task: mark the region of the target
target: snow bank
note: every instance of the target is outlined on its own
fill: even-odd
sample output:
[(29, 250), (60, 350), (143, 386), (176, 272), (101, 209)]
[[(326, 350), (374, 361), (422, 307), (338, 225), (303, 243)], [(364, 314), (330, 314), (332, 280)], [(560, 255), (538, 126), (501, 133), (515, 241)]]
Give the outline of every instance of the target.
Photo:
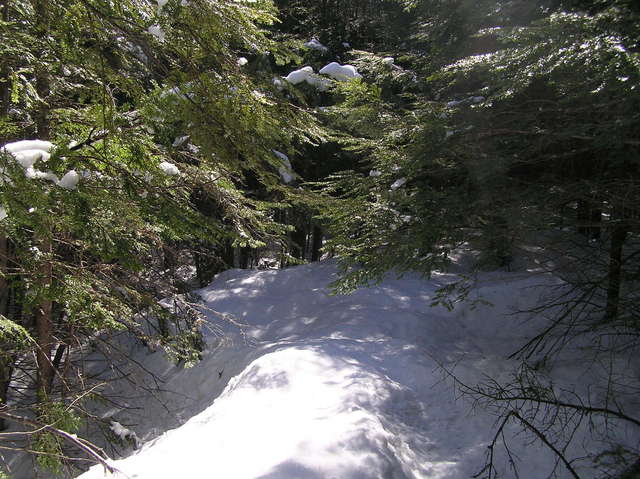
[(347, 65), (341, 65), (336, 62), (332, 62), (320, 69), (319, 73), (327, 75), (339, 81), (345, 81), (356, 78), (360, 78), (362, 77), (354, 66), (346, 64)]
[[(123, 473), (108, 477), (98, 465), (82, 475), (81, 479), (114, 478), (160, 479), (220, 477), (238, 479), (375, 479), (461, 479), (479, 472), (494, 430), (494, 417), (460, 398), (440, 366), (451, 368), (462, 381), (474, 381), (487, 375), (500, 379), (509, 374), (514, 363), (504, 359), (540, 325), (533, 320), (526, 323), (509, 314), (515, 309), (529, 308), (546, 287), (558, 285), (554, 279), (525, 273), (488, 273), (481, 276), (479, 287), (470, 292), (470, 300), (481, 298), (491, 303), (461, 304), (451, 313), (440, 307), (430, 307), (438, 288), (458, 278), (452, 275), (436, 274), (430, 282), (410, 275), (402, 280), (386, 280), (377, 287), (360, 290), (348, 297), (328, 295), (327, 284), (335, 278), (336, 266), (330, 262), (273, 271), (227, 271), (218, 275), (211, 285), (197, 292), (209, 308), (247, 324), (242, 335), (231, 323), (221, 323), (218, 315), (210, 314), (211, 324), (206, 330), (208, 346), (199, 365), (187, 370), (167, 365), (160, 354), (134, 348), (131, 357), (160, 376), (165, 393), (162, 405), (142, 398), (127, 382), (109, 383), (110, 391), (131, 407), (107, 412), (125, 424), (138, 424), (136, 434), (146, 441), (175, 421), (185, 424), (166, 432), (127, 458), (112, 463)], [(504, 430), (512, 454), (518, 458), (521, 479), (548, 478), (555, 462), (552, 453), (509, 426)], [(580, 381), (580, 368), (594, 369), (577, 361), (565, 361), (562, 387), (572, 388), (570, 381)], [(508, 458), (502, 449), (495, 448), (495, 468), (500, 477), (513, 477)], [(565, 451), (569, 458), (583, 457), (592, 444), (577, 430), (577, 447)], [(590, 465), (577, 459), (574, 464), (583, 478), (595, 477)], [(135, 368), (132, 361), (124, 367)], [(628, 441), (638, 441), (637, 434)]]

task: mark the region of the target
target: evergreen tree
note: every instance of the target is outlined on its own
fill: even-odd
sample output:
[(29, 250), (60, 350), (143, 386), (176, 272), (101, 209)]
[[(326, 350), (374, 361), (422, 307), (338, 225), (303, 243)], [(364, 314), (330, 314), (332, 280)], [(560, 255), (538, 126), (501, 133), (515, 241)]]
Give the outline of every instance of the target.
[[(513, 261), (526, 255), (542, 269), (561, 277), (566, 283), (534, 313), (549, 315), (549, 326), (513, 354), (521, 360), (520, 370), (512, 384), (491, 383), (468, 392), (503, 410), (507, 421), (510, 411), (534, 404), (523, 416), (532, 426), (549, 431), (547, 439), (563, 444), (559, 423), (534, 415), (536, 401), (558, 408), (558, 414), (625, 416), (617, 407), (598, 409), (593, 397), (564, 399), (545, 386), (536, 364), (551, 364), (558, 350), (580, 336), (591, 336), (599, 345), (585, 354), (598, 355), (601, 347), (613, 365), (618, 354), (638, 349), (638, 313), (637, 303), (638, 157), (639, 18), (636, 3), (623, 1), (589, 2), (510, 2), (414, 1), (418, 18), (410, 43), (430, 53), (428, 57), (415, 56), (410, 63), (416, 71), (418, 87), (401, 80), (397, 95), (384, 94), (384, 74), (365, 77), (378, 85), (352, 84), (343, 90), (344, 102), (327, 113), (347, 144), (358, 156), (353, 168), (333, 176), (322, 184), (326, 197), (322, 212), (332, 237), (327, 246), (338, 254), (343, 273), (335, 287), (344, 292), (379, 280), (389, 272), (419, 271), (427, 275), (447, 268), (452, 252), (461, 246), (478, 254), (478, 269), (510, 269), (524, 266)], [(443, 291), (434, 301), (450, 307), (470, 291), (467, 280)], [(493, 478), (491, 466), (483, 472)], [(399, 76), (395, 68), (386, 74)]]
[[(270, 1), (248, 2), (75, 2), (11, 0), (2, 4), (0, 53), (2, 57), (0, 139), (3, 181), (0, 189), (2, 266), (0, 396), (2, 417), (14, 420), (9, 407), (19, 399), (13, 394), (12, 376), (35, 373), (34, 392), (20, 406), (32, 405), (40, 423), (64, 424), (58, 413), (71, 417), (86, 389), (93, 387), (73, 360), (73, 350), (88, 338), (109, 330), (127, 330), (147, 343), (159, 341), (176, 360), (192, 361), (198, 357), (198, 330), (192, 327), (193, 317), (161, 308), (157, 300), (177, 292), (167, 270), (173, 245), (257, 246), (280, 241), (286, 229), (275, 221), (273, 211), (284, 205), (290, 189), (279, 181), (280, 162), (271, 150), (309, 139), (318, 131), (310, 116), (293, 107), (264, 75), (249, 76), (239, 55), (269, 56), (282, 63), (290, 55), (269, 38), (264, 29), (275, 21), (275, 9)], [(37, 441), (42, 464), (57, 469), (62, 437), (44, 428)], [(250, 179), (266, 190), (279, 192), (280, 203), (266, 202), (246, 190)], [(147, 325), (141, 323), (143, 317), (155, 318)], [(40, 142), (18, 142), (36, 137)], [(28, 360), (32, 351), (37, 361)]]

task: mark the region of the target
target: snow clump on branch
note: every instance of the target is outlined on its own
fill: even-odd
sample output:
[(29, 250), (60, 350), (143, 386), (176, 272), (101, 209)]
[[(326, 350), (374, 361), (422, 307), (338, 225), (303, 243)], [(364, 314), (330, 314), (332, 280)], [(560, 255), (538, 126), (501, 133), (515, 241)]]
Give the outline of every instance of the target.
[(317, 75), (311, 66), (307, 66), (293, 71), (283, 78), (290, 83), (296, 85), (305, 82), (321, 91), (326, 91), (330, 85), (330, 81)]
[(175, 164), (168, 162), (164, 161), (159, 164), (159, 168), (167, 175), (171, 176), (175, 176), (180, 174), (180, 170), (178, 168)]
[(55, 148), (54, 144), (48, 141), (40, 140), (23, 140), (15, 142), (9, 143), (0, 148), (0, 152), (10, 154), (24, 169), (25, 177), (29, 179), (45, 179), (53, 183), (62, 188), (71, 190), (76, 189), (80, 176), (75, 170), (69, 170), (60, 180), (55, 174), (50, 171), (41, 171), (34, 168), (35, 163), (39, 161), (46, 162), (50, 159), (51, 153)]
[(311, 38), (313, 39), (305, 43), (304, 44), (305, 47), (316, 50), (326, 53), (328, 50), (328, 48), (319, 42), (316, 38)]
[(320, 70), (319, 73), (322, 74), (327, 75), (339, 81), (346, 81), (357, 78), (362, 78), (361, 74), (359, 74), (356, 68), (352, 65), (341, 65), (336, 62), (331, 62)]

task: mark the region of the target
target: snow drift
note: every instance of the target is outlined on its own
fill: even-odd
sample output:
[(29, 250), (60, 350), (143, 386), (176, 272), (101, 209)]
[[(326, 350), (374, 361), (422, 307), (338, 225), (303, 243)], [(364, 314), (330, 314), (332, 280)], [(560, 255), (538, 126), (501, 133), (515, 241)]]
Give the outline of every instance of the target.
[[(471, 476), (482, 467), (496, 418), (459, 397), (442, 367), (450, 369), (463, 381), (474, 381), (486, 375), (502, 379), (514, 365), (504, 358), (537, 326), (535, 320), (524, 322), (506, 313), (531, 306), (546, 287), (558, 283), (552, 277), (520, 273), (485, 273), (467, 303), (460, 304), (452, 314), (442, 307), (430, 307), (437, 288), (453, 281), (453, 275), (436, 275), (430, 282), (416, 277), (386, 281), (377, 287), (360, 290), (349, 296), (329, 296), (326, 285), (335, 278), (335, 265), (329, 262), (275, 271), (226, 271), (199, 293), (206, 307), (245, 323), (242, 333), (232, 322), (221, 322), (219, 314), (212, 314), (207, 346), (201, 363), (188, 370), (169, 365), (161, 354), (132, 348), (133, 358), (160, 376), (166, 391), (159, 402), (136, 403), (140, 395), (126, 383), (110, 385), (128, 409), (111, 409), (102, 416), (130, 427), (146, 445), (129, 457), (112, 463), (121, 472), (112, 477), (97, 466), (79, 477), (86, 479), (110, 477), (145, 479), (203, 478), (220, 477), (237, 479), (396, 478), (458, 479)], [(516, 435), (518, 428), (506, 428), (511, 451), (517, 457), (521, 479), (545, 478), (551, 473), (556, 458), (528, 435)], [(562, 387), (572, 388), (571, 380), (580, 382), (581, 363), (567, 359), (563, 364)], [(576, 431), (576, 448), (565, 451), (572, 458), (579, 458), (600, 445)], [(512, 476), (507, 457), (496, 449), (496, 465), (501, 476)], [(577, 459), (573, 466), (587, 477), (593, 477), (590, 462)], [(637, 435), (629, 435), (626, 441), (638, 441)]]

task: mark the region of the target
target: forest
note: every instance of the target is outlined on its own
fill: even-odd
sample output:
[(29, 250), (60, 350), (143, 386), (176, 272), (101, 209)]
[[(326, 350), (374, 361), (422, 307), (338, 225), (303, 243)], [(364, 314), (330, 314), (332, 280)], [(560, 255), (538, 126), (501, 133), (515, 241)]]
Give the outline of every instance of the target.
[[(281, 279), (315, 263), (335, 265), (336, 274), (327, 280), (330, 296), (368, 294), (391, 278), (418, 278), (435, 285), (422, 311), (439, 308), (443, 323), (463, 308), (481, 311), (506, 299), (477, 282), (496, 274), (531, 275), (554, 283), (538, 301), (519, 308), (534, 319), (522, 340), (508, 343), (503, 355), (517, 372), (507, 379), (487, 371), (472, 384), (443, 365), (442, 371), (459, 395), (494, 414), (473, 478), (545, 477), (634, 479), (640, 476), (640, 4), (634, 0), (137, 0), (0, 0), (0, 479), (76, 477), (94, 464), (113, 472), (112, 460), (139, 448), (136, 434), (97, 412), (97, 407), (127, 409), (107, 385), (128, 377), (123, 337), (142, 351), (158, 353), (177, 368), (199, 370), (212, 350), (206, 327), (213, 320), (223, 323), (215, 343), (224, 343), (226, 327), (242, 331), (242, 319), (203, 299), (207, 287), (234, 271), (281, 272)], [(552, 469), (540, 477), (533, 464), (513, 458), (505, 435), (512, 426), (549, 454)], [(565, 362), (569, 350), (576, 362), (605, 370), (602, 390), (585, 375), (568, 391), (544, 375)], [(462, 473), (336, 471), (336, 477), (463, 478)], [(582, 426), (604, 436), (609, 445), (578, 460), (573, 445), (583, 440)], [(241, 477), (317, 478), (331, 475), (295, 472)], [(28, 462), (32, 475), (12, 474), (14, 457)], [(152, 397), (156, 390), (146, 386), (139, 391)], [(486, 328), (501, 329), (489, 318)], [(498, 467), (498, 448), (506, 466)]]

